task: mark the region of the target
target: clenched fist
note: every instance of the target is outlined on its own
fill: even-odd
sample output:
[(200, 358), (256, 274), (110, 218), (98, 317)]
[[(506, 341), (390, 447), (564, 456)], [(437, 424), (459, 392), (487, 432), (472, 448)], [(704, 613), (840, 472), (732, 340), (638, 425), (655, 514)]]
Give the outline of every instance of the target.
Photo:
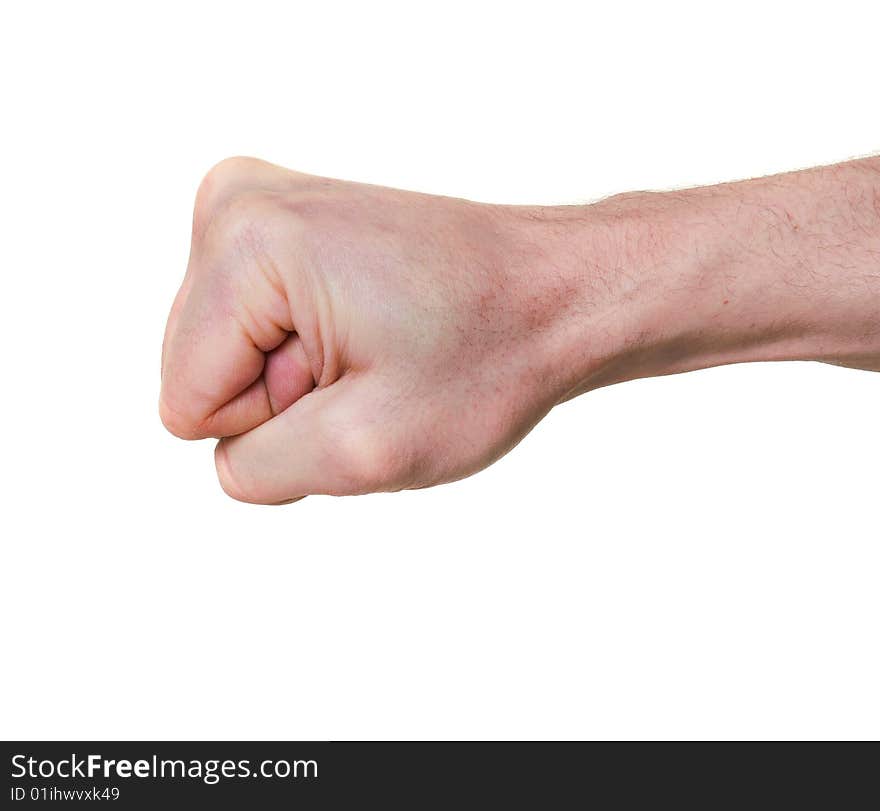
[(542, 245), (528, 241), (528, 212), (302, 175), (253, 159), (226, 160), (209, 172), (196, 197), (190, 265), (169, 317), (163, 352), (161, 416), (168, 429), (183, 438), (223, 437), (215, 454), (221, 484), (232, 497), (271, 504), (317, 493), (347, 494), (425, 486), (469, 475), (510, 449), (565, 392), (544, 356), (558, 309), (531, 274)]
[[(169, 430), (184, 439), (219, 437), (215, 461), (222, 486), (232, 497), (254, 503), (280, 503), (311, 494), (349, 494), (420, 487), (457, 479), (484, 467), (514, 446), (555, 404), (590, 388), (630, 378), (753, 359), (810, 358), (867, 366), (877, 361), (878, 295), (867, 305), (860, 292), (877, 261), (880, 217), (846, 211), (855, 183), (876, 194), (877, 167), (871, 161), (688, 192), (622, 195), (591, 206), (547, 207), (495, 206), (304, 175), (253, 159), (224, 160), (207, 175), (196, 197), (190, 261), (167, 324), (162, 361), (161, 418)], [(834, 279), (816, 274), (816, 263), (839, 268)], [(820, 236), (831, 246), (821, 256), (812, 249)]]

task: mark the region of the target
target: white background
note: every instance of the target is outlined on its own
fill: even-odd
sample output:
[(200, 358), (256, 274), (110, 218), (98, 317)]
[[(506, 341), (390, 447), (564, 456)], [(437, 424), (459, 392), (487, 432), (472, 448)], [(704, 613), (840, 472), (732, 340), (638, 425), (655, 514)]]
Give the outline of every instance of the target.
[(542, 3), (243, 3), (237, 4), (32, 3), (6, 6), (0, 21), (2, 350), (2, 476), (0, 735), (5, 738), (313, 738), (414, 737), (758, 738), (877, 737), (880, 731), (878, 466), (880, 375), (812, 364), (746, 365), (626, 384), (596, 392), (556, 409), (509, 457), (472, 479), (434, 490), (351, 499), (313, 498), (286, 508), (259, 508), (229, 501), (215, 481), (211, 441), (187, 444), (165, 433), (156, 412), (163, 323), (187, 259), (192, 198), (203, 173), (223, 156), (249, 154), (315, 173), (498, 202), (577, 202), (631, 189), (701, 184), (840, 160), (880, 149), (876, 3)]

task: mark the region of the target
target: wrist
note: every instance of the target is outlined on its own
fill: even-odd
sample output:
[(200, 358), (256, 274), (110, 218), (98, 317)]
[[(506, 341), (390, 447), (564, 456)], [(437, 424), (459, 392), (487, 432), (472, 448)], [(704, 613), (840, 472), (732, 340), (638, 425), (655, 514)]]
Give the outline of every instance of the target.
[(672, 249), (668, 231), (653, 202), (662, 195), (635, 193), (614, 197), (595, 204), (578, 206), (513, 207), (509, 210), (515, 225), (510, 277), (515, 307), (521, 311), (530, 335), (534, 366), (558, 403), (585, 391), (636, 377), (662, 374), (669, 362), (668, 309), (669, 292), (676, 284), (670, 280)]

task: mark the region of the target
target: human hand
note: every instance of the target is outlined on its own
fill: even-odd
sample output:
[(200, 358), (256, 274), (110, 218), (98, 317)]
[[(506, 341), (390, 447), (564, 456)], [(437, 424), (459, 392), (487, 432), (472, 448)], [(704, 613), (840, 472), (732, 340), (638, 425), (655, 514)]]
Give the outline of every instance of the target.
[(215, 458), (222, 487), (233, 497), (250, 502), (276, 503), (315, 493), (350, 494), (426, 486), (463, 477), (487, 465), (511, 448), (567, 391), (553, 346), (560, 341), (559, 280), (547, 285), (542, 271), (547, 255), (534, 231), (543, 224), (528, 211), (306, 176), (256, 160), (240, 158), (222, 162), (208, 174), (196, 197), (190, 264), (168, 321), (163, 352), (161, 416), (168, 429), (182, 438), (222, 437)]

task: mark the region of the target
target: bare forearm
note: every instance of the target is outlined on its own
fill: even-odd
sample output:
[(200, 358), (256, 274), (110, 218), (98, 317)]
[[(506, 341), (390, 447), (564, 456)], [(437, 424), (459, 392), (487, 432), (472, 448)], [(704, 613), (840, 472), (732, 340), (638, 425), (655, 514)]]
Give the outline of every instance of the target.
[(522, 210), (531, 245), (537, 242), (537, 231), (544, 228), (549, 244), (560, 243), (537, 261), (560, 295), (558, 328), (551, 339), (568, 377), (560, 377), (562, 398), (617, 381), (743, 361), (809, 359), (880, 369), (880, 157), (838, 165), (741, 182), (675, 192), (625, 194), (591, 206)]

